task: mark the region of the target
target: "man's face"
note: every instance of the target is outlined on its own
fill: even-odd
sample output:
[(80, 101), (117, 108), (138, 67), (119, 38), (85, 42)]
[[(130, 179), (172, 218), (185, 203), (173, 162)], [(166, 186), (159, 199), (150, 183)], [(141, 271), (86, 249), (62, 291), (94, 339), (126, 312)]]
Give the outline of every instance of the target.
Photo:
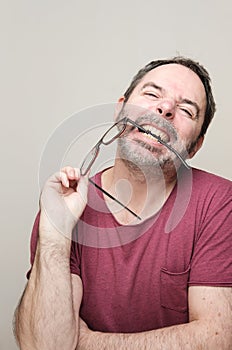
[[(204, 119), (206, 104), (206, 96), (203, 84), (198, 76), (188, 68), (184, 66), (176, 64), (169, 64), (158, 67), (147, 73), (135, 88), (127, 101), (127, 105), (139, 106), (157, 116), (149, 117), (149, 115), (142, 117), (133, 117), (133, 113), (128, 116), (136, 121), (145, 128), (158, 135), (165, 141), (181, 152), (183, 148), (187, 150), (189, 154), (187, 158), (191, 158), (198, 150), (201, 146), (203, 138), (198, 139)], [(130, 152), (136, 152), (135, 146), (139, 144), (145, 150), (139, 149), (141, 157), (151, 157), (148, 152), (153, 153), (153, 162), (155, 157), (166, 157), (170, 156), (170, 152), (165, 147), (149, 136), (135, 129), (126, 135), (125, 139), (130, 140)]]

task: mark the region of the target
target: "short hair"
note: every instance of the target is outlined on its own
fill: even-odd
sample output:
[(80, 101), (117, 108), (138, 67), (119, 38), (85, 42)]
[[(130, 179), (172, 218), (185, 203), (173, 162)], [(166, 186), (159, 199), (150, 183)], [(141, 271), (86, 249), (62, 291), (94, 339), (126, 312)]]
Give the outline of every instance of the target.
[(203, 123), (199, 137), (205, 134), (211, 121), (212, 120), (216, 110), (216, 106), (212, 91), (211, 84), (211, 80), (209, 74), (205, 68), (200, 64), (192, 59), (183, 57), (182, 56), (178, 56), (170, 59), (163, 59), (152, 61), (145, 66), (144, 68), (140, 69), (133, 79), (130, 85), (124, 94), (125, 99), (125, 103), (126, 103), (134, 89), (146, 74), (150, 71), (160, 66), (170, 64), (177, 64), (182, 65), (190, 69), (197, 74), (204, 86), (206, 95), (206, 109)]

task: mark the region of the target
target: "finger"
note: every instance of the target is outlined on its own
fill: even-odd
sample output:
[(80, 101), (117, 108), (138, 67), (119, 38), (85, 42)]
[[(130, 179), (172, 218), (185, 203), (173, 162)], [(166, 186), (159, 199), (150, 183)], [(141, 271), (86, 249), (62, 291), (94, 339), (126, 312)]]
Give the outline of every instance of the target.
[(80, 170), (77, 168), (73, 168), (69, 174), (70, 178), (69, 179), (69, 186), (76, 191), (80, 177)]
[(63, 186), (67, 188), (69, 188), (69, 180), (66, 174), (67, 173), (65, 173), (61, 171), (60, 174), (60, 180)]
[(62, 167), (61, 171), (66, 174), (69, 179), (72, 180), (76, 179), (77, 180), (79, 178), (78, 171), (75, 171), (78, 169), (68, 166), (63, 168)]
[(77, 180), (80, 178), (80, 169), (78, 168), (74, 168), (75, 175)]
[(79, 317), (79, 322), (80, 326), (84, 327), (88, 327), (86, 323), (87, 322), (84, 322), (82, 318)]
[(79, 173), (75, 171), (75, 169), (69, 166), (65, 167), (60, 170), (60, 179), (63, 186), (67, 188), (71, 187), (71, 188), (75, 189), (77, 185), (77, 178), (76, 174), (78, 174)]
[(60, 175), (62, 183), (65, 187), (70, 187), (76, 190), (77, 186), (78, 186), (78, 182), (80, 178), (80, 171), (78, 168), (66, 167), (61, 169), (61, 175)]
[(86, 174), (85, 176), (81, 176), (79, 179), (76, 190), (80, 195), (84, 203), (88, 202), (87, 201), (88, 184), (88, 177)]

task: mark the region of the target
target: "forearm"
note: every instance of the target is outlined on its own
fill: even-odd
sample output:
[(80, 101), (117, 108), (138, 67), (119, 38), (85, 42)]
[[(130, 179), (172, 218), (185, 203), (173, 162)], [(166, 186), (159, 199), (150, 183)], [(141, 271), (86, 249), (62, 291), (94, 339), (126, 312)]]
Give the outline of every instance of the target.
[(104, 349), (108, 350), (125, 350), (168, 350), (172, 349), (179, 350), (219, 350), (227, 350), (231, 349), (231, 336), (229, 335), (230, 329), (219, 330), (213, 322), (205, 321), (194, 321), (190, 323), (145, 332), (130, 334), (117, 333), (87, 332), (81, 335), (80, 338), (78, 350), (100, 350)]
[(70, 240), (53, 231), (54, 232), (40, 232), (36, 255), (30, 278), (24, 294), (16, 312), (15, 323), (15, 331), (21, 350), (38, 350), (70, 350), (75, 349), (77, 341), (77, 327), (73, 308), (72, 297), (72, 289), (69, 260), (70, 252)]

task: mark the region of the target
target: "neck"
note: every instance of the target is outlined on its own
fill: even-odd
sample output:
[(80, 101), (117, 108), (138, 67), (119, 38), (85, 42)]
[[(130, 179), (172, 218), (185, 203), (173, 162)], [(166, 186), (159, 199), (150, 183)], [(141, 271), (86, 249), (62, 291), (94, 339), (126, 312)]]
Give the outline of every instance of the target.
[[(159, 167), (146, 169), (141, 169), (119, 158), (116, 158), (114, 166), (103, 173), (102, 178), (102, 184), (104, 189), (118, 199), (142, 218), (143, 220), (155, 214), (162, 206), (170, 194), (176, 183), (176, 174), (170, 171), (164, 173)], [(134, 217), (124, 209), (119, 208), (117, 204), (105, 198), (106, 201), (110, 209), (114, 214), (118, 221), (124, 224), (134, 221)]]

